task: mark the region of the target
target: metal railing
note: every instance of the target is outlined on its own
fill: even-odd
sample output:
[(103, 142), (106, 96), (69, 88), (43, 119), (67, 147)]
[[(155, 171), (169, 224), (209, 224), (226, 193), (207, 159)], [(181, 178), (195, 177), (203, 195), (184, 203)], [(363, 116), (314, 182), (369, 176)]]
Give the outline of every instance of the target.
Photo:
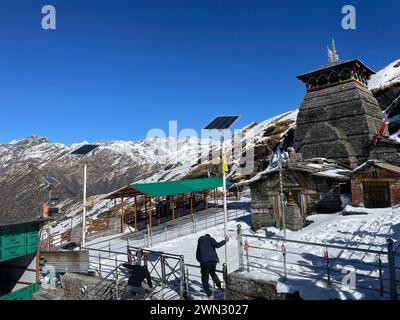
[[(120, 251), (113, 251), (98, 249), (89, 249), (90, 266), (90, 270), (95, 272), (102, 279), (100, 283), (87, 296), (94, 300), (100, 297), (109, 300), (118, 300), (121, 296), (121, 288), (125, 289), (129, 277), (129, 273), (122, 265), (128, 262), (134, 263), (137, 262), (147, 267), (151, 276), (154, 288), (151, 294), (151, 299), (169, 300), (186, 299), (186, 283), (184, 261), (183, 256), (179, 255), (157, 252), (131, 246), (125, 247), (125, 253)], [(111, 292), (108, 297), (105, 292)], [(108, 286), (113, 289), (107, 291)]]
[[(118, 251), (111, 251), (99, 249), (90, 249), (90, 270), (96, 273), (102, 279), (95, 287), (85, 294), (84, 299), (95, 299), (118, 300), (121, 296), (128, 280), (128, 272), (121, 266), (127, 262), (140, 264), (146, 266), (149, 271), (153, 284), (155, 288), (152, 292), (151, 299), (166, 300), (188, 300), (198, 298), (203, 298), (206, 296), (203, 290), (201, 280), (201, 269), (199, 265), (188, 264), (184, 262), (184, 256), (180, 255), (148, 250), (127, 245), (125, 253)], [(227, 275), (222, 269), (215, 272), (220, 275), (220, 279), (223, 283)], [(223, 299), (223, 294), (221, 291), (220, 296), (214, 297), (217, 299)]]
[(127, 283), (127, 278), (125, 273), (122, 267), (122, 263), (115, 268), (110, 271), (107, 275), (101, 278), (101, 279), (93, 288), (86, 290), (82, 297), (82, 300), (119, 300), (122, 295), (125, 291)]
[[(205, 298), (207, 297), (202, 286), (201, 272), (201, 268), (199, 265), (189, 264), (185, 263), (186, 281), (186, 285), (187, 299), (189, 300)], [(219, 277), (221, 282), (225, 283), (226, 279), (226, 269), (216, 269), (216, 273)], [(216, 291), (215, 282), (212, 282), (212, 287), (214, 292), (218, 292), (219, 293), (214, 295), (214, 299), (219, 300), (223, 300), (224, 296), (223, 292)]]
[[(90, 243), (86, 247), (107, 250), (118, 251), (122, 251), (126, 250), (126, 243), (133, 244), (133, 246), (147, 248), (159, 243), (174, 239), (178, 237), (188, 235), (222, 224), (224, 221), (223, 211), (219, 208), (211, 208), (207, 213), (203, 212), (179, 218), (174, 221), (169, 221), (163, 224), (155, 226), (146, 230), (135, 231), (131, 234), (117, 236), (113, 239), (108, 239)], [(228, 211), (228, 220), (233, 221), (250, 214), (249, 210), (243, 209), (237, 209)], [(121, 240), (125, 240), (127, 243), (121, 242)]]
[[(396, 273), (399, 269), (396, 265), (396, 259), (397, 255), (393, 249), (393, 241), (388, 238), (386, 248), (378, 250), (324, 243), (320, 243), (286, 239), (274, 236), (249, 234), (243, 234), (239, 224), (237, 228), (239, 263), (239, 271), (258, 271), (266, 272), (283, 281), (288, 280), (305, 279), (325, 282), (326, 287), (340, 289), (350, 282), (350, 288), (366, 294), (374, 294), (378, 297), (396, 299), (399, 283), (396, 279)], [(344, 278), (350, 274), (354, 275), (354, 283), (351, 283), (351, 277)], [(320, 250), (320, 255), (314, 252)]]
[(184, 258), (183, 255), (179, 255), (153, 251), (131, 246), (127, 246), (128, 261), (135, 263), (139, 263), (143, 262), (143, 265), (147, 267), (151, 277), (160, 288), (160, 290), (154, 296), (162, 300), (185, 299), (187, 298), (186, 285), (186, 279)]

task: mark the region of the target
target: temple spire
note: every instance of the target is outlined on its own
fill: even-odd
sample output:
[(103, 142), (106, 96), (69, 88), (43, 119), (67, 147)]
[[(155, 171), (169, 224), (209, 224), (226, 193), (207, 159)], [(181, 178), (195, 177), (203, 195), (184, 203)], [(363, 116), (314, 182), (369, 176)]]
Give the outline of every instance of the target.
[(328, 57), (329, 63), (334, 63), (339, 61), (339, 55), (337, 53), (336, 49), (336, 45), (334, 40), (332, 37), (332, 41), (331, 48), (327, 47), (328, 53)]

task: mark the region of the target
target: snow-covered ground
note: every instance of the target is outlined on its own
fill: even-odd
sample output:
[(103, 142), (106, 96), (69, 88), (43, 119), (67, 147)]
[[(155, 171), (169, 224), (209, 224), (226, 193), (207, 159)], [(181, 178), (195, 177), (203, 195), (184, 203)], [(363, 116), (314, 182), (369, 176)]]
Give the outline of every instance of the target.
[[(200, 271), (197, 267), (198, 263), (192, 259), (191, 255), (192, 251), (196, 249), (196, 246), (188, 247), (179, 245), (175, 247), (178, 251), (170, 250), (169, 246), (166, 250), (158, 250), (157, 247), (166, 244), (174, 247), (176, 242), (185, 242), (185, 238), (192, 242), (193, 235), (197, 240), (200, 234), (211, 232), (215, 237), (220, 238), (223, 233), (223, 229), (224, 217), (222, 207), (210, 209), (207, 215), (204, 211), (195, 213), (195, 226), (188, 215), (177, 219), (173, 225), (171, 220), (166, 224), (159, 226), (154, 226), (151, 240), (148, 238), (146, 233), (141, 231), (134, 234), (128, 232), (123, 235), (121, 234), (108, 237), (99, 238), (89, 242), (85, 245), (90, 249), (90, 256), (91, 268), (98, 271), (101, 267), (101, 273), (104, 278), (118, 265), (128, 260), (127, 253), (127, 245), (134, 247), (158, 251), (162, 251), (166, 253), (173, 254), (184, 255), (186, 265), (189, 271), (190, 285), (190, 297), (197, 299), (201, 299), (205, 297), (201, 288)], [(241, 201), (228, 201), (229, 227), (229, 233), (233, 232), (238, 221), (249, 220), (250, 216), (249, 206), (250, 198), (242, 197)], [(171, 295), (170, 288), (163, 291), (167, 295)], [(160, 265), (157, 265), (158, 274), (161, 274)], [(229, 250), (234, 250), (230, 243)], [(244, 223), (244, 227), (249, 225)], [(229, 255), (233, 257), (233, 252)], [(179, 289), (178, 285), (175, 289)], [(193, 264), (196, 266), (189, 266)]]
[[(249, 254), (258, 256), (262, 259), (250, 259), (250, 272), (244, 272), (245, 276), (261, 279), (276, 280), (278, 293), (294, 292), (298, 291), (303, 299), (380, 299), (378, 278), (369, 278), (378, 276), (378, 254), (354, 251), (354, 248), (382, 251), (386, 249), (386, 239), (391, 238), (396, 241), (400, 240), (400, 208), (370, 209), (359, 209), (346, 207), (347, 211), (362, 212), (367, 214), (351, 215), (345, 216), (340, 213), (312, 215), (307, 219), (314, 222), (298, 232), (287, 231), (287, 239), (346, 247), (346, 249), (337, 249), (328, 247), (328, 254), (331, 260), (331, 269), (345, 270), (346, 274), (331, 271), (332, 287), (327, 286), (325, 265), (323, 257), (325, 248), (318, 246), (300, 244), (286, 242), (288, 279), (283, 281), (283, 268), (281, 248), (282, 241), (272, 240), (264, 238), (266, 233), (275, 238), (283, 238), (283, 232), (275, 228), (269, 228), (254, 234), (246, 222), (240, 222), (244, 234), (260, 236), (257, 238), (248, 238), (249, 245), (264, 248), (263, 250), (250, 248)], [(197, 265), (195, 253), (198, 238), (206, 232), (218, 240), (222, 239), (224, 231), (223, 224), (203, 231), (158, 244), (150, 248), (152, 250), (184, 255), (186, 263)], [(228, 265), (229, 271), (234, 271), (239, 267), (237, 233), (237, 222), (233, 221), (228, 223), (228, 233), (230, 240), (227, 245), (228, 251)], [(341, 285), (342, 279), (353, 267), (356, 272), (356, 288)], [(193, 291), (201, 292), (200, 278), (195, 276), (200, 271), (193, 268)], [(383, 278), (387, 279), (388, 275), (386, 255), (382, 254), (383, 272)], [(385, 292), (383, 298), (388, 298), (388, 281), (384, 280), (383, 284)], [(221, 262), (224, 262), (224, 248), (218, 250)], [(307, 277), (312, 275), (317, 279), (311, 279)]]

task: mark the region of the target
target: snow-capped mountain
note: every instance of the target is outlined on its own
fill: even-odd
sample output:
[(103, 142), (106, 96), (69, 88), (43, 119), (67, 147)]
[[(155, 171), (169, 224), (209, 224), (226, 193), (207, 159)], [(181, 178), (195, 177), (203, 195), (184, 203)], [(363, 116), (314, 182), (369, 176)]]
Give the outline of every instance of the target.
[[(108, 165), (115, 169), (117, 168), (121, 170), (126, 169), (131, 165), (156, 166), (163, 166), (169, 164), (180, 164), (189, 163), (197, 159), (197, 154), (209, 145), (215, 142), (207, 140), (205, 143), (196, 138), (193, 137), (184, 139), (164, 138), (160, 139), (150, 138), (140, 141), (114, 141), (96, 142), (99, 146), (94, 155), (89, 157), (87, 161), (94, 162), (100, 158), (107, 158)], [(28, 163), (34, 165), (39, 168), (45, 167), (52, 162), (56, 162), (65, 164), (69, 162), (74, 162), (73, 156), (69, 155), (72, 151), (85, 143), (80, 143), (67, 146), (57, 143), (53, 143), (46, 138), (36, 136), (32, 136), (25, 139), (0, 145), (0, 174), (4, 175), (16, 168)]]
[(62, 184), (52, 193), (67, 205), (71, 199), (80, 200), (73, 197), (82, 194), (83, 166), (86, 160), (88, 164), (88, 195), (95, 195), (109, 192), (127, 184), (146, 178), (154, 173), (184, 165), (191, 166), (196, 163), (199, 152), (214, 142), (200, 143), (204, 141), (195, 138), (177, 139), (157, 139), (151, 138), (140, 141), (120, 141), (98, 142), (99, 148), (91, 155), (85, 157), (71, 156), (70, 152), (79, 147), (82, 143), (66, 146), (62, 144), (54, 143), (43, 137), (32, 136), (25, 139), (0, 145), (0, 179), (2, 187), (0, 202), (0, 213), (17, 215), (25, 211), (40, 211), (41, 204), (47, 200), (49, 189), (41, 178), (45, 176), (53, 176)]

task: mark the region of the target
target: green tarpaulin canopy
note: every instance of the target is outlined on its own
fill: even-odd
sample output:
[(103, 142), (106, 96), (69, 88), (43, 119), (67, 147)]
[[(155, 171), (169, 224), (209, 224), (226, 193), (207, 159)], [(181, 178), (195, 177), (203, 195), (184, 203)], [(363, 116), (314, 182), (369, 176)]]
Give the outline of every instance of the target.
[[(172, 181), (159, 182), (151, 183), (135, 183), (109, 194), (106, 198), (111, 199), (121, 197), (131, 197), (137, 194), (143, 194), (147, 195), (151, 197), (159, 197), (182, 194), (201, 191), (211, 189), (218, 188), (223, 186), (222, 179), (214, 177), (212, 178), (205, 178), (184, 180)], [(227, 189), (233, 184), (229, 181), (227, 181)]]

